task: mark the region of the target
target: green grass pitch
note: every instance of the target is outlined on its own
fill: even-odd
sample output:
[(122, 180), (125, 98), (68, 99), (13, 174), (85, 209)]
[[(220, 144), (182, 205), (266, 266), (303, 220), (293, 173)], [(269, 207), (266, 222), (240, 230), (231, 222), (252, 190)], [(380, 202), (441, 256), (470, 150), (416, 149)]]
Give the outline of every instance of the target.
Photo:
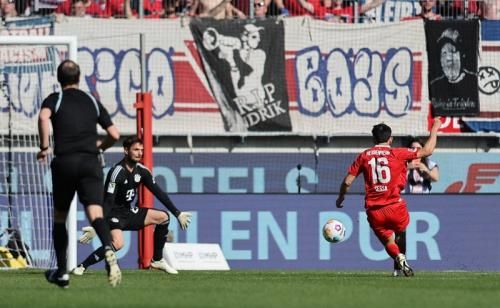
[(443, 308), (450, 307), (500, 307), (500, 273), (458, 272), (417, 272), (415, 277), (390, 277), (389, 271), (367, 272), (303, 271), (248, 271), (236, 270), (225, 272), (197, 272), (185, 271), (176, 276), (157, 271), (127, 270), (123, 272), (122, 284), (116, 288), (112, 288), (108, 285), (104, 270), (90, 271), (81, 277), (72, 276), (69, 289), (61, 289), (46, 282), (41, 270), (0, 271), (0, 307), (121, 307), (284, 307), (288, 308), (297, 307), (305, 308), (312, 307), (399, 307), (403, 308), (416, 307), (428, 308), (437, 307)]

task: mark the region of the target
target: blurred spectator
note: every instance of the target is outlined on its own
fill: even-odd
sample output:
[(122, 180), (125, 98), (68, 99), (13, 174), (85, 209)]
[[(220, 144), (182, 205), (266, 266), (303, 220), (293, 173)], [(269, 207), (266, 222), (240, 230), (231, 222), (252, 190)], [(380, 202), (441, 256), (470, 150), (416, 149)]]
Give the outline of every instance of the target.
[(324, 2), (316, 0), (298, 0), (299, 4), (305, 9), (307, 10), (307, 13), (301, 15), (305, 15), (305, 14), (314, 16), (316, 18), (321, 19), (325, 19), (326, 13), (326, 7)]
[[(164, 17), (165, 12), (163, 0), (144, 0), (143, 4), (144, 8), (144, 18), (151, 19)], [(125, 16), (130, 19), (136, 19), (139, 15), (139, 0), (124, 0), (124, 8)]]
[(199, 16), (202, 17), (212, 17), (216, 19), (222, 19), (226, 18), (226, 5), (231, 2), (229, 1), (231, 0), (198, 0), (199, 2)]
[(400, 20), (412, 20), (422, 18), (422, 19), (433, 20), (441, 20), (442, 18), (441, 14), (436, 13), (437, 8), (436, 5), (436, 0), (421, 0), (419, 1), (421, 8), (421, 12), (419, 15), (410, 17), (405, 17)]
[(15, 1), (16, 5), (15, 6), (18, 13), (18, 16), (28, 16), (32, 15), (33, 5), (34, 0), (19, 0)]
[[(65, 1), (60, 3), (57, 7), (55, 11), (56, 17), (57, 15), (59, 20), (60, 16), (61, 15), (72, 16), (72, 0), (67, 0)], [(84, 3), (85, 8), (90, 5), (90, 2), (86, 0), (83, 0), (82, 3)]]
[[(240, 11), (246, 16), (250, 16), (250, 9), (251, 1), (249, 0), (232, 0), (232, 5)], [(257, 17), (256, 12), (257, 8), (256, 4), (265, 4), (266, 10), (267, 11), (268, 11), (270, 3), (271, 5), (272, 0), (255, 0), (253, 1), (254, 9), (254, 16)], [(259, 10), (262, 11), (261, 7), (262, 8), (264, 6), (262, 6), (261, 5)]]
[(56, 10), (56, 14), (63, 14), (67, 16), (80, 16), (76, 14), (76, 9), (80, 15), (85, 11), (84, 16), (103, 18), (119, 17), (124, 16), (123, 0), (82, 0), (78, 1), (74, 0), (67, 0), (59, 5)]
[(354, 19), (354, 6), (342, 0), (333, 0), (330, 7), (329, 12), (325, 19), (331, 22), (346, 23), (352, 23)]
[[(244, 15), (249, 16), (250, 16), (250, 0), (233, 0), (232, 3), (233, 7), (234, 7), (243, 13)], [(255, 2), (258, 2), (260, 0), (255, 0)]]
[(446, 18), (460, 19), (465, 18), (477, 16), (480, 14), (480, 10), (481, 6), (480, 2), (484, 2), (481, 0), (467, 0), (467, 9), (466, 11), (465, 1), (461, 0), (440, 0), (437, 6), (437, 12), (441, 15)]
[(179, 5), (179, 8), (181, 15), (186, 16), (195, 16), (196, 14), (197, 9), (198, 5), (198, 1), (194, 0), (182, 0)]
[[(331, 22), (350, 23), (354, 22), (355, 12), (355, 7), (356, 3), (352, 1), (336, 0), (325, 0), (325, 4), (327, 7), (327, 11), (325, 19)], [(369, 2), (366, 0), (363, 4), (359, 5), (359, 15), (362, 15), (371, 10), (383, 4), (386, 0), (373, 0)]]
[(165, 13), (164, 18), (170, 19), (174, 19), (178, 17), (177, 14), (177, 10), (179, 6), (179, 0), (164, 0), (164, 5)]
[[(407, 180), (405, 190), (406, 193), (430, 193), (432, 187), (431, 183), (439, 180), (439, 169), (437, 163), (429, 159), (429, 157), (424, 157), (426, 158), (421, 158), (410, 161), (407, 165), (408, 170), (407, 175)], [(409, 147), (419, 149), (423, 148), (423, 141), (418, 138), (413, 138), (410, 142)]]
[(211, 17), (216, 19), (235, 18), (246, 18), (245, 14), (237, 8), (231, 4), (231, 0), (199, 0), (199, 17)]
[(231, 3), (227, 3), (229, 4), (226, 4), (226, 18), (235, 18), (244, 19), (246, 18), (246, 14), (244, 13), (232, 4)]
[(492, 20), (496, 19), (500, 19), (500, 0), (485, 0), (481, 3), (480, 12), (480, 16), (485, 19), (489, 19)]
[(423, 19), (432, 20), (441, 20), (442, 18), (443, 17), (435, 12), (436, 8), (436, 0), (421, 0), (419, 2), (421, 6), (421, 13), (417, 16)]
[(320, 0), (274, 0), (274, 2), (279, 11), (280, 15), (285, 16), (300, 16), (304, 15), (319, 16), (320, 18), (324, 17), (324, 5), (322, 5)]
[(90, 18), (91, 16), (86, 13), (86, 7), (84, 1), (85, 0), (77, 0), (73, 2), (72, 9), (72, 16), (86, 18)]
[(268, 12), (268, 9), (269, 3), (265, 3), (267, 2), (263, 0), (255, 0), (254, 5), (254, 14), (255, 18), (265, 18)]
[(18, 13), (16, 9), (16, 5), (15, 0), (0, 0), (0, 9), (1, 7), (0, 13), (2, 19), (10, 18), (19, 16), (18, 15)]

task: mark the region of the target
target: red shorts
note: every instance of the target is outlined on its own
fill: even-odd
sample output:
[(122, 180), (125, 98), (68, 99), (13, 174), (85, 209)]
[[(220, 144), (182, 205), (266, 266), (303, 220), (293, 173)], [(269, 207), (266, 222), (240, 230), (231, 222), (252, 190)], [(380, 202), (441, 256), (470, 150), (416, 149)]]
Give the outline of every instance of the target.
[(381, 242), (385, 243), (395, 232), (398, 233), (405, 230), (409, 223), (410, 219), (405, 200), (400, 201), (380, 208), (367, 210), (367, 219), (372, 229)]

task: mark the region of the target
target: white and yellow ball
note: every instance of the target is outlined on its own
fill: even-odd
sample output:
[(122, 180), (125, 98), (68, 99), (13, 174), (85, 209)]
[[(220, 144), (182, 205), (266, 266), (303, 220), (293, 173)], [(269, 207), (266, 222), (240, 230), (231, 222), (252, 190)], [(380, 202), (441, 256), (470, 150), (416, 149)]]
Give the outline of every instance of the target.
[(345, 227), (341, 221), (335, 219), (331, 219), (327, 221), (323, 227), (323, 236), (325, 240), (331, 243), (336, 243), (340, 242), (344, 240), (346, 231)]

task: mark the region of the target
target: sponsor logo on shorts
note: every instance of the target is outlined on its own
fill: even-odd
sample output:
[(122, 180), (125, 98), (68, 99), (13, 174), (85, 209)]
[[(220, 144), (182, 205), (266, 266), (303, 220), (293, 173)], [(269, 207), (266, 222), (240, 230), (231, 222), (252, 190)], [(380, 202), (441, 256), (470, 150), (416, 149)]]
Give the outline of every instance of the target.
[(112, 217), (111, 220), (111, 222), (116, 223), (120, 222), (119, 221), (119, 219), (115, 217)]

